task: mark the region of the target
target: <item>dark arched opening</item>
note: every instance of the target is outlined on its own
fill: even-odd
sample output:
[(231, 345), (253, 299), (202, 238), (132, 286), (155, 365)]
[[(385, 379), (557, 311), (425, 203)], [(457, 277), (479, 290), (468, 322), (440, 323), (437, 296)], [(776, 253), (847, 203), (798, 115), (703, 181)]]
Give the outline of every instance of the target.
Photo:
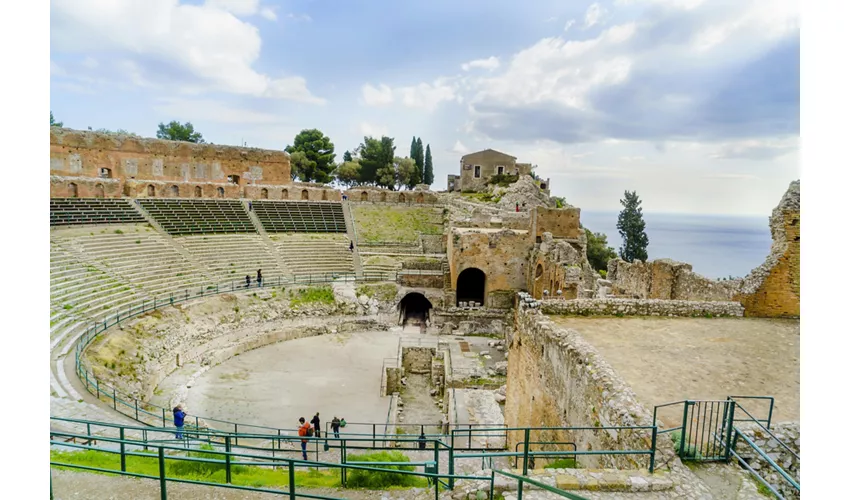
[(73, 183), (69, 183), (69, 195), (74, 198), (78, 197), (78, 188), (77, 184)]
[(368, 201), (368, 194), (366, 191), (362, 191), (364, 192), (361, 192), (361, 201), (365, 202)]
[(150, 197), (155, 197), (156, 193), (155, 191), (155, 187), (152, 185), (148, 185), (147, 190), (147, 196)]
[(105, 193), (103, 184), (98, 183), (95, 187), (95, 198), (103, 198), (105, 197)]
[(202, 189), (200, 186), (196, 186), (195, 189), (195, 197), (200, 198), (202, 197), (203, 193), (202, 194)]
[(400, 193), (398, 199), (398, 200), (400, 203), (404, 203), (406, 201), (404, 193)]
[(289, 194), (287, 189), (283, 189), (281, 192), (281, 199), (287, 199), (289, 198)]
[(268, 189), (262, 187), (260, 195), (261, 199), (268, 199), (269, 193), (268, 194)]
[(172, 185), (170, 188), (170, 192), (172, 197), (179, 197), (179, 187), (176, 185)]
[(411, 292), (404, 296), (398, 304), (399, 316), (399, 321), (402, 326), (409, 324), (424, 326), (430, 321), (430, 312), (433, 307), (432, 303), (422, 294), (417, 292)]
[(484, 272), (476, 268), (467, 268), (458, 275), (457, 281), (456, 294), (458, 305), (462, 302), (466, 302), (468, 306), (471, 301), (483, 305), (485, 304), (485, 294), (486, 276)]
[(309, 194), (308, 190), (304, 189), (303, 191), (302, 189), (301, 198), (303, 200), (309, 200)]

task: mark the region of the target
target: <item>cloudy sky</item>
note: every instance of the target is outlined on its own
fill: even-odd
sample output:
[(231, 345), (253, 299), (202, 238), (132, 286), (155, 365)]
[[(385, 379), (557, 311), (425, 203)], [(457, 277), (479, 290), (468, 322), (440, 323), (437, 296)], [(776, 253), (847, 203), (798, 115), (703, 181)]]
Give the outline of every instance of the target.
[(648, 212), (768, 215), (792, 180), (799, 178), (799, 14), (796, 2), (787, 0), (646, 0), (582, 1), (430, 0), (426, 2), (298, 0), (51, 0), (51, 110), (68, 127), (122, 129), (152, 137), (159, 121), (191, 121), (209, 142), (283, 149), (302, 128), (319, 128), (334, 141), (338, 154), (359, 144), (365, 134), (395, 136), (398, 154), (407, 155), (414, 134), (431, 145), (435, 164), (435, 188), (445, 188), (447, 174), (457, 172), (460, 155), (489, 147), (536, 164), (539, 176), (552, 179), (553, 193), (586, 210), (617, 210), (624, 190), (637, 190)]

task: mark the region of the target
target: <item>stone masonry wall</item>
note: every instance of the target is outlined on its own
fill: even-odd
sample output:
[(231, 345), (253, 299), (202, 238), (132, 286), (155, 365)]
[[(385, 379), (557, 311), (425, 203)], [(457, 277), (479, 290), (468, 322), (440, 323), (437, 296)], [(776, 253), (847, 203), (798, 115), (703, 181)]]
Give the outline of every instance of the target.
[[(772, 460), (784, 470), (799, 484), (800, 480), (800, 460), (779, 443), (779, 441), (787, 445), (798, 457), (800, 453), (800, 427), (798, 422), (782, 422), (771, 426), (770, 430), (779, 440), (778, 441), (765, 432), (762, 428), (754, 424), (741, 424), (737, 426), (740, 431), (749, 438)], [(743, 440), (739, 438), (736, 444), (735, 450), (757, 473), (782, 494), (786, 498), (799, 498), (799, 492), (789, 484), (772, 467)]]
[(545, 314), (564, 315), (613, 315), (636, 316), (676, 316), (691, 317), (695, 316), (740, 317), (744, 315), (744, 308), (740, 303), (731, 301), (723, 302), (649, 299), (629, 299), (603, 298), (601, 299), (579, 299), (575, 300), (551, 299), (541, 301), (541, 309)]
[(242, 186), (258, 182), (276, 185), (291, 184), (289, 156), (283, 151), (163, 140), (51, 127), (50, 134), (50, 173), (57, 176), (72, 177), (100, 178), (102, 168), (109, 169), (108, 177), (122, 181), (134, 179), (168, 182), (226, 182), (228, 176), (239, 176), (238, 184)]
[[(515, 313), (515, 331), (510, 340), (509, 349), (505, 420), (508, 427), (536, 426), (558, 427), (573, 426), (651, 426), (651, 413), (639, 403), (633, 391), (591, 345), (582, 338), (577, 331), (560, 327), (543, 315), (536, 303), (531, 305), (524, 303), (529, 294), (521, 293)], [(534, 432), (536, 440), (575, 441), (578, 450), (600, 450), (651, 449), (651, 431), (617, 430), (589, 430), (570, 433), (549, 431)], [(586, 455), (579, 459), (583, 468), (610, 468), (631, 469), (648, 467), (648, 457), (636, 455)], [(676, 460), (671, 441), (665, 436), (659, 436), (656, 463), (660, 466)], [(511, 450), (521, 438), (517, 433), (509, 433), (509, 446)]]
[(738, 283), (734, 281), (715, 281), (692, 272), (692, 265), (668, 259), (659, 259), (647, 262), (637, 261), (631, 263), (618, 259), (609, 260), (607, 279), (612, 282), (612, 290), (615, 294), (644, 299), (713, 301), (726, 301), (731, 300)]
[(457, 290), (457, 277), (467, 268), (478, 268), (486, 274), (485, 291), (485, 305), (490, 306), (487, 297), (491, 292), (499, 290), (520, 290), (525, 287), (529, 253), (533, 244), (528, 240), (528, 231), (510, 230), (495, 230), (452, 228), (448, 246), (448, 255), (451, 274), (452, 289)]
[(747, 316), (772, 317), (800, 317), (800, 181), (793, 181), (789, 187), (779, 204), (773, 211), (770, 220), (770, 225), (773, 241), (770, 253), (764, 263), (744, 278), (739, 293), (734, 297), (744, 305)]

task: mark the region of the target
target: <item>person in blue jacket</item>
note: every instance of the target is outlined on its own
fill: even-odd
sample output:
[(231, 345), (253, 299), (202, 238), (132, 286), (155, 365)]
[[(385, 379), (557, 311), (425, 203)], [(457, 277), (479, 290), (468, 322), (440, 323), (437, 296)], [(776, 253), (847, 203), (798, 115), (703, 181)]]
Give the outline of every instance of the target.
[(177, 405), (173, 410), (174, 420), (174, 424), (177, 430), (175, 435), (177, 439), (183, 439), (183, 434), (182, 432), (184, 424), (184, 420), (186, 416), (186, 414), (181, 405)]

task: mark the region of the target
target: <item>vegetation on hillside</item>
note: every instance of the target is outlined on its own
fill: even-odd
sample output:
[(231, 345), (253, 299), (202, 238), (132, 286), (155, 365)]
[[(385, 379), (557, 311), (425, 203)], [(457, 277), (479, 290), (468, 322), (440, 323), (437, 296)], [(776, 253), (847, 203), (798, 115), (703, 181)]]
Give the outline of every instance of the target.
[(367, 284), (361, 285), (356, 288), (356, 293), (358, 297), (361, 295), (365, 295), (370, 298), (376, 298), (377, 300), (387, 302), (395, 300), (397, 292), (397, 285), (390, 283), (384, 283), (380, 284)]
[(55, 121), (54, 117), (51, 109), (50, 114), (50, 126), (53, 127), (63, 127), (63, 122)]
[[(398, 474), (390, 472), (361, 470), (348, 470), (347, 481), (347, 486), (354, 488), (381, 489), (389, 487), (427, 487), (427, 479), (407, 474)], [(346, 456), (346, 462), (410, 462), (409, 458), (400, 451), (382, 451), (358, 455), (353, 454)], [(406, 471), (414, 471), (414, 466), (396, 465), (380, 465), (379, 468)]]
[(354, 207), (354, 216), (357, 226), (357, 234), (362, 241), (374, 243), (382, 242), (416, 243), (419, 234), (443, 234), (442, 217), (440, 210), (432, 207), (390, 207), (361, 205)]
[(584, 228), (587, 241), (587, 247), (586, 251), (588, 260), (594, 270), (598, 271), (607, 270), (607, 264), (610, 259), (618, 257), (613, 247), (608, 246), (607, 237), (604, 233), (594, 233), (588, 229)]
[(335, 303), (335, 300), (332, 288), (327, 286), (322, 287), (312, 287), (289, 291), (289, 295), (290, 305), (294, 307), (309, 304), (326, 304), (331, 305)]

